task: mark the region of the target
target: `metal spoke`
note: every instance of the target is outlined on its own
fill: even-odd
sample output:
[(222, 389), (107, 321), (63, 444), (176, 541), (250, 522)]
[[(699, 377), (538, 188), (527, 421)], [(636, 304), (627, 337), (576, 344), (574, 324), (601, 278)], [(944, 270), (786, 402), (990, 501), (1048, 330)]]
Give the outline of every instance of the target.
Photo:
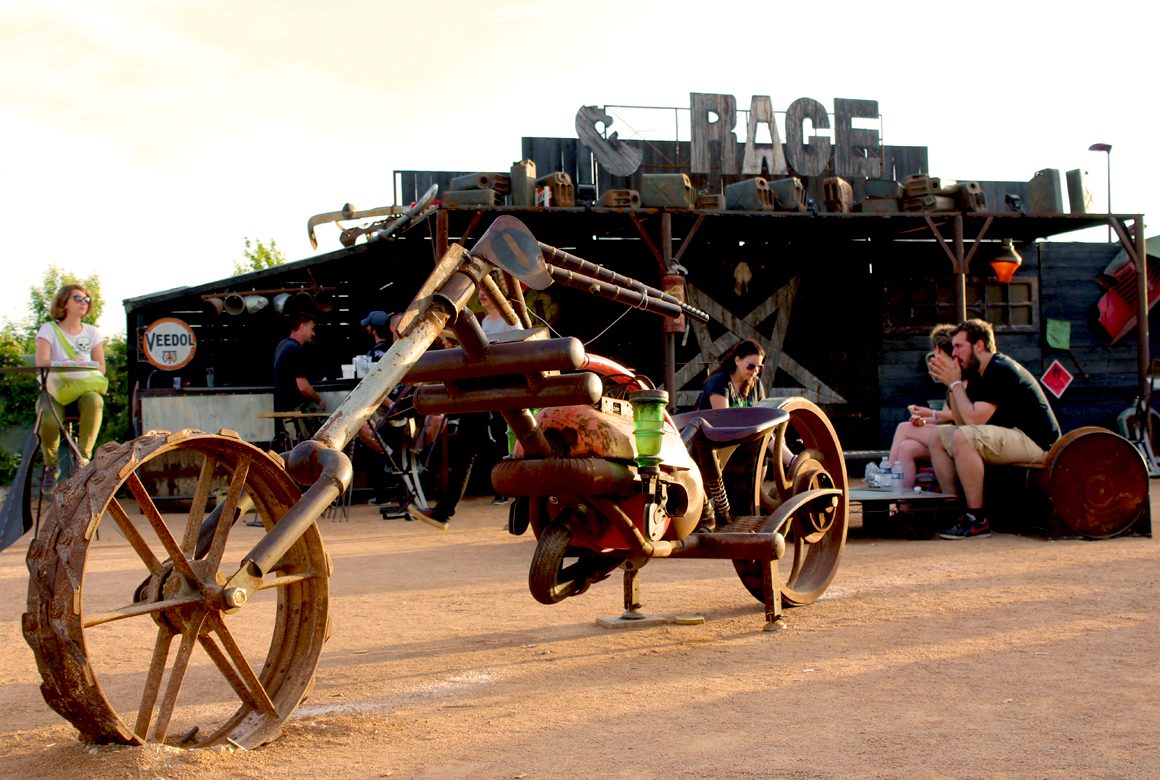
[(128, 542), (149, 570), (152, 575), (159, 575), (163, 569), (161, 562), (156, 558), (148, 544), (138, 531), (125, 510), (115, 497), (110, 499), (108, 506), (109, 513)]
[(205, 610), (199, 610), (193, 619), (188, 622), (182, 634), (182, 640), (169, 675), (165, 691), (154, 727), (153, 740), (157, 742), (164, 742), (168, 728), (196, 642), (206, 616)]
[(205, 601), (201, 594), (194, 594), (186, 597), (156, 601), (136, 603), (104, 612), (86, 616), (82, 625), (86, 628), (136, 616), (153, 614), (180, 607)]
[(149, 724), (160, 686), (174, 633), (165, 626), (161, 626), (158, 630), (151, 661), (134, 730), (137, 735), (143, 740), (147, 738)]
[(181, 547), (187, 557), (193, 558), (202, 522), (205, 516), (208, 499), (212, 485), (216, 462), (211, 458), (206, 456), (200, 473), (191, 504), (184, 536)]
[(211, 628), (219, 637), (223, 646), (256, 703), (256, 709), (277, 717), (278, 713), (263, 684), (254, 671), (219, 614), (215, 614), (210, 618)]
[(239, 460), (233, 473), (224, 505), (217, 522), (209, 551), (206, 557), (213, 567), (219, 567), (224, 550), (229, 530), (232, 526), (246, 480), (249, 474), (250, 458), (242, 456)]
[(262, 706), (254, 697), (231, 663), (228, 657), (210, 635), (204, 634), (198, 638), (205, 651), (239, 698), (244, 704), (255, 710), (261, 710)]
[(200, 591), (204, 591), (204, 585), (192, 569), (188, 560), (183, 553), (137, 474), (134, 472), (129, 474), (126, 480), (126, 484), (136, 499), (143, 513), (154, 530), (177, 570), (195, 587)]
[(322, 575), (312, 571), (304, 573), (291, 575), (284, 575), (262, 580), (255, 590), (264, 590), (274, 588), (286, 587), (293, 584), (313, 579)]

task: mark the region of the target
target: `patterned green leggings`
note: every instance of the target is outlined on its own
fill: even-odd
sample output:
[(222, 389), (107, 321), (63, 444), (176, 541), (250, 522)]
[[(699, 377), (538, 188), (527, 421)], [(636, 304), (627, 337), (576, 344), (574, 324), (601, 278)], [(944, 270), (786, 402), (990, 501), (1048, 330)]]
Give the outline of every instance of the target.
[[(87, 460), (91, 458), (94, 445), (102, 422), (103, 406), (103, 396), (91, 391), (82, 396), (76, 403), (79, 409), (80, 417), (77, 444), (82, 456)], [(48, 468), (55, 468), (58, 463), (60, 436), (60, 428), (56, 419), (64, 420), (65, 414), (64, 407), (55, 400), (50, 400), (56, 412), (55, 417), (51, 410), (43, 408), (44, 399), (49, 396), (42, 395), (38, 403), (42, 410), (38, 433), (45, 463)]]

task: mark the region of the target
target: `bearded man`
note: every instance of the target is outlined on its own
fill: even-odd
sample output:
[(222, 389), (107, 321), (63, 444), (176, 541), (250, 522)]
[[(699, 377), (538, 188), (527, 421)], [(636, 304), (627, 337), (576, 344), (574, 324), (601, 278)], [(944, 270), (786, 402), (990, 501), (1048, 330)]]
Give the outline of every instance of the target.
[[(956, 481), (961, 487), (967, 509), (957, 523), (939, 535), (940, 539), (957, 540), (990, 536), (990, 526), (984, 507), (984, 464), (1042, 463), (1046, 452), (1061, 435), (1061, 430), (1049, 403), (1036, 378), (1017, 361), (997, 351), (992, 325), (980, 319), (970, 319), (960, 324), (952, 335), (952, 356), (937, 353), (931, 364), (932, 377), (947, 386), (954, 400), (955, 425), (943, 427), (930, 446), (932, 464), (944, 492), (954, 494)], [(969, 383), (971, 392), (968, 398), (964, 383)]]

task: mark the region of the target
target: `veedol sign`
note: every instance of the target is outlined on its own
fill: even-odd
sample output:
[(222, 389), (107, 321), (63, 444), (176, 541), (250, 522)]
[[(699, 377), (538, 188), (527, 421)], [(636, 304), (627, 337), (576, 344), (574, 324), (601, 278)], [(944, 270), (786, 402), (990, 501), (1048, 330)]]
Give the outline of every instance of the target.
[(143, 352), (149, 363), (162, 370), (173, 370), (180, 369), (191, 361), (196, 351), (196, 336), (188, 324), (178, 318), (166, 317), (153, 322), (146, 328), (142, 337)]
[[(823, 105), (812, 98), (798, 98), (785, 111), (785, 152), (769, 96), (755, 96), (751, 99), (743, 158), (737, 161), (736, 100), (730, 94), (690, 93), (691, 173), (711, 173), (715, 167), (721, 174), (761, 174), (764, 168), (767, 175), (786, 175), (791, 169), (797, 176), (817, 176), (825, 172), (833, 155), (833, 174), (843, 177), (879, 177), (882, 172), (881, 145), (877, 130), (854, 126), (856, 120), (878, 120), (878, 101), (835, 98), (833, 120), (834, 140), (816, 134), (804, 139), (806, 120), (816, 129), (831, 129), (830, 117)], [(642, 151), (621, 141), (615, 131), (605, 139), (595, 125), (600, 122), (607, 130), (614, 122), (599, 106), (585, 106), (577, 112), (575, 124), (579, 138), (607, 172), (617, 176), (630, 176), (640, 167)], [(760, 144), (756, 141), (758, 131), (764, 125), (772, 142)]]

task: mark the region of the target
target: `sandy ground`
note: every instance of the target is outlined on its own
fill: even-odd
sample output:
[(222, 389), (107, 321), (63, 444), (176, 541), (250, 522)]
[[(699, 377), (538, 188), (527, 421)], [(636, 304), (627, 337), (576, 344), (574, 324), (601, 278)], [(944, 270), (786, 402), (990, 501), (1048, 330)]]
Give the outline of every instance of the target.
[[(26, 778), (293, 778), (456, 777), (499, 778), (644, 777), (930, 777), (1143, 778), (1160, 776), (1160, 541), (1139, 537), (1096, 542), (1044, 540), (1008, 535), (964, 542), (887, 540), (852, 532), (837, 578), (820, 602), (788, 612), (788, 632), (763, 633), (761, 611), (725, 561), (656, 561), (641, 573), (645, 611), (662, 615), (703, 614), (704, 624), (613, 630), (598, 626), (595, 618), (622, 610), (619, 575), (558, 606), (539, 606), (527, 593), (526, 578), (534, 541), (505, 533), (506, 510), (477, 497), (468, 501), (447, 533), (403, 520), (381, 520), (373, 507), (355, 507), (349, 521), (323, 520), (323, 535), (334, 560), (331, 607), (335, 630), (321, 658), (314, 694), (287, 721), (282, 739), (252, 751), (82, 745), (74, 729), (43, 704), (33, 657), (19, 629), (26, 596), (25, 539), (0, 556), (0, 776)], [(116, 532), (106, 532), (92, 550), (108, 571), (133, 564), (132, 552)], [(111, 690), (121, 684), (115, 672), (102, 681)]]

